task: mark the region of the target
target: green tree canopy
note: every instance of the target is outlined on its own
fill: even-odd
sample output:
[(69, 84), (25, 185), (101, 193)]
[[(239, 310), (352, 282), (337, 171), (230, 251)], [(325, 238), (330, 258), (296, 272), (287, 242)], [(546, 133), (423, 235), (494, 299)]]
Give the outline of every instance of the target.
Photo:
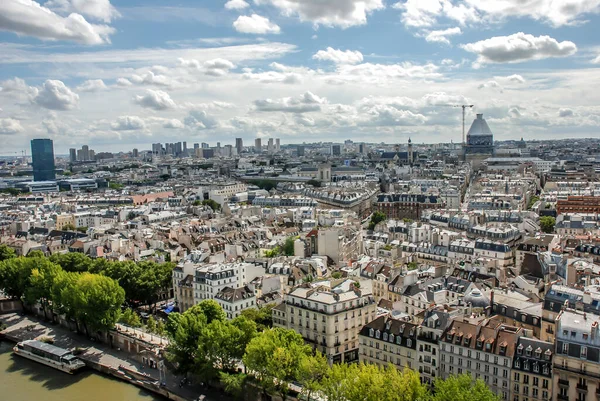
[(167, 349), (167, 357), (169, 361), (175, 365), (175, 372), (179, 374), (186, 374), (197, 370), (196, 365), (198, 359), (200, 359), (199, 352), (199, 345), (202, 334), (207, 325), (206, 317), (200, 309), (192, 308), (181, 314), (172, 312), (169, 316), (169, 321), (167, 325), (167, 330), (170, 340), (171, 340)]
[(90, 269), (93, 263), (92, 259), (85, 255), (81, 253), (77, 252), (68, 252), (70, 253), (58, 254), (60, 253), (53, 254), (50, 258), (51, 261), (61, 266), (64, 271), (71, 272), (88, 272)]
[(368, 228), (371, 230), (373, 230), (377, 224), (385, 220), (387, 218), (386, 217), (385, 213), (377, 211), (378, 212), (374, 212), (369, 223)]
[(434, 384), (434, 395), (432, 398), (433, 401), (471, 401), (475, 400), (480, 401), (499, 401), (500, 398), (490, 390), (482, 380), (473, 381), (470, 375), (464, 374), (457, 376), (451, 376), (444, 380), (438, 378)]
[(141, 327), (142, 325), (141, 319), (140, 319), (139, 315), (129, 308), (128, 308), (124, 310), (119, 319), (119, 322), (131, 327)]
[(28, 285), (25, 291), (25, 298), (28, 304), (33, 304), (39, 301), (43, 308), (46, 316), (50, 305), (52, 301), (52, 291), (54, 284), (62, 270), (60, 266), (49, 261), (49, 259), (43, 257), (33, 259), (32, 263), (36, 266), (32, 268), (28, 281)]
[(29, 282), (29, 278), (37, 260), (33, 258), (17, 257), (19, 258), (9, 258), (0, 263), (0, 288), (10, 297), (23, 300), (26, 292), (30, 284)]
[(542, 216), (540, 219), (540, 224), (541, 230), (545, 233), (553, 233), (556, 221), (554, 217), (550, 216)]
[(82, 273), (78, 275), (77, 280), (74, 286), (68, 289), (74, 293), (68, 296), (74, 301), (75, 318), (84, 325), (87, 333), (90, 330), (106, 330), (114, 327), (120, 316), (121, 312), (121, 306), (125, 299), (125, 295), (124, 291), (115, 280), (101, 275), (86, 273)]
[(272, 314), (272, 310), (276, 305), (273, 303), (265, 305), (258, 309), (252, 308), (245, 309), (241, 312), (241, 316), (243, 316), (252, 321), (256, 323), (257, 331), (263, 331), (268, 328), (272, 327), (273, 323)]
[(10, 247), (5, 244), (0, 244), (0, 262), (4, 261), (4, 260), (16, 257), (16, 254), (13, 248)]
[(329, 367), (325, 356), (319, 352), (316, 352), (316, 354), (307, 356), (301, 360), (298, 371), (298, 375), (297, 379), (302, 388), (302, 394), (305, 395), (307, 400), (310, 400), (311, 395), (321, 390), (322, 388), (322, 381), (327, 373)]
[(299, 375), (300, 364), (303, 359), (311, 354), (311, 347), (305, 344), (302, 336), (294, 331), (280, 328), (274, 328), (263, 331), (248, 344), (243, 360), (246, 367), (259, 379), (260, 385), (265, 392), (276, 392), (284, 398), (289, 388), (289, 383), (297, 379)]

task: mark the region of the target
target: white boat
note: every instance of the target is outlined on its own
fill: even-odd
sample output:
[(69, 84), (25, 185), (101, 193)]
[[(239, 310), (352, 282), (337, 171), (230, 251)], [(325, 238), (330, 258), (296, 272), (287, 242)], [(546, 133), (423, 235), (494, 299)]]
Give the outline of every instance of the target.
[(85, 367), (85, 363), (74, 355), (71, 351), (49, 344), (36, 340), (29, 340), (18, 343), (13, 349), (14, 353), (21, 356), (57, 369), (67, 373), (72, 374), (81, 368)]

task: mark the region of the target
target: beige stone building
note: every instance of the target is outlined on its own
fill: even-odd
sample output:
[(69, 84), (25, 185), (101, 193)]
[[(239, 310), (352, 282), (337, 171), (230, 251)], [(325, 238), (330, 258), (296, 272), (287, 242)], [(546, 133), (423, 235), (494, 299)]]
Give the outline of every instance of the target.
[(364, 325), (375, 319), (377, 307), (372, 293), (370, 280), (356, 281), (351, 279), (321, 281), (303, 285), (296, 288), (285, 296), (285, 301), (273, 310), (273, 323), (275, 327), (281, 327), (294, 330), (303, 336), (306, 341), (325, 355), (330, 363), (348, 362), (358, 360), (359, 341), (358, 336), (359, 332)]

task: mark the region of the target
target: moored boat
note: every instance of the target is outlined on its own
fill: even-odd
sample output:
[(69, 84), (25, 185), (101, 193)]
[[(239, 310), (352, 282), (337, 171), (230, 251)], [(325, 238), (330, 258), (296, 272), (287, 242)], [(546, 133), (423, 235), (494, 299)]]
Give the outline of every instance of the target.
[(85, 366), (84, 362), (75, 356), (71, 351), (49, 344), (36, 340), (28, 340), (18, 343), (13, 349), (15, 354), (49, 366), (67, 373), (72, 374)]

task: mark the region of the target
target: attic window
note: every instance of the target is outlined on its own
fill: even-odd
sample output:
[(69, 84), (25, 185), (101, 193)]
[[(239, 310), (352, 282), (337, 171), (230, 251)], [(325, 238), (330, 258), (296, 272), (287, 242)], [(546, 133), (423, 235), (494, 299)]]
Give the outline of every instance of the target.
[(371, 328), (369, 330), (369, 336), (372, 337), (374, 336), (374, 330), (375, 329)]
[(478, 340), (477, 341), (477, 347), (482, 347), (482, 340), (480, 339)]
[(523, 346), (521, 343), (517, 348), (517, 354), (520, 355), (522, 354)]
[(388, 334), (384, 332), (383, 337), (383, 339), (384, 341), (388, 341)]
[(379, 330), (378, 329), (375, 333), (375, 337), (378, 339), (379, 339), (381, 334)]
[(390, 334), (389, 337), (389, 341), (393, 343), (394, 341), (394, 334)]

